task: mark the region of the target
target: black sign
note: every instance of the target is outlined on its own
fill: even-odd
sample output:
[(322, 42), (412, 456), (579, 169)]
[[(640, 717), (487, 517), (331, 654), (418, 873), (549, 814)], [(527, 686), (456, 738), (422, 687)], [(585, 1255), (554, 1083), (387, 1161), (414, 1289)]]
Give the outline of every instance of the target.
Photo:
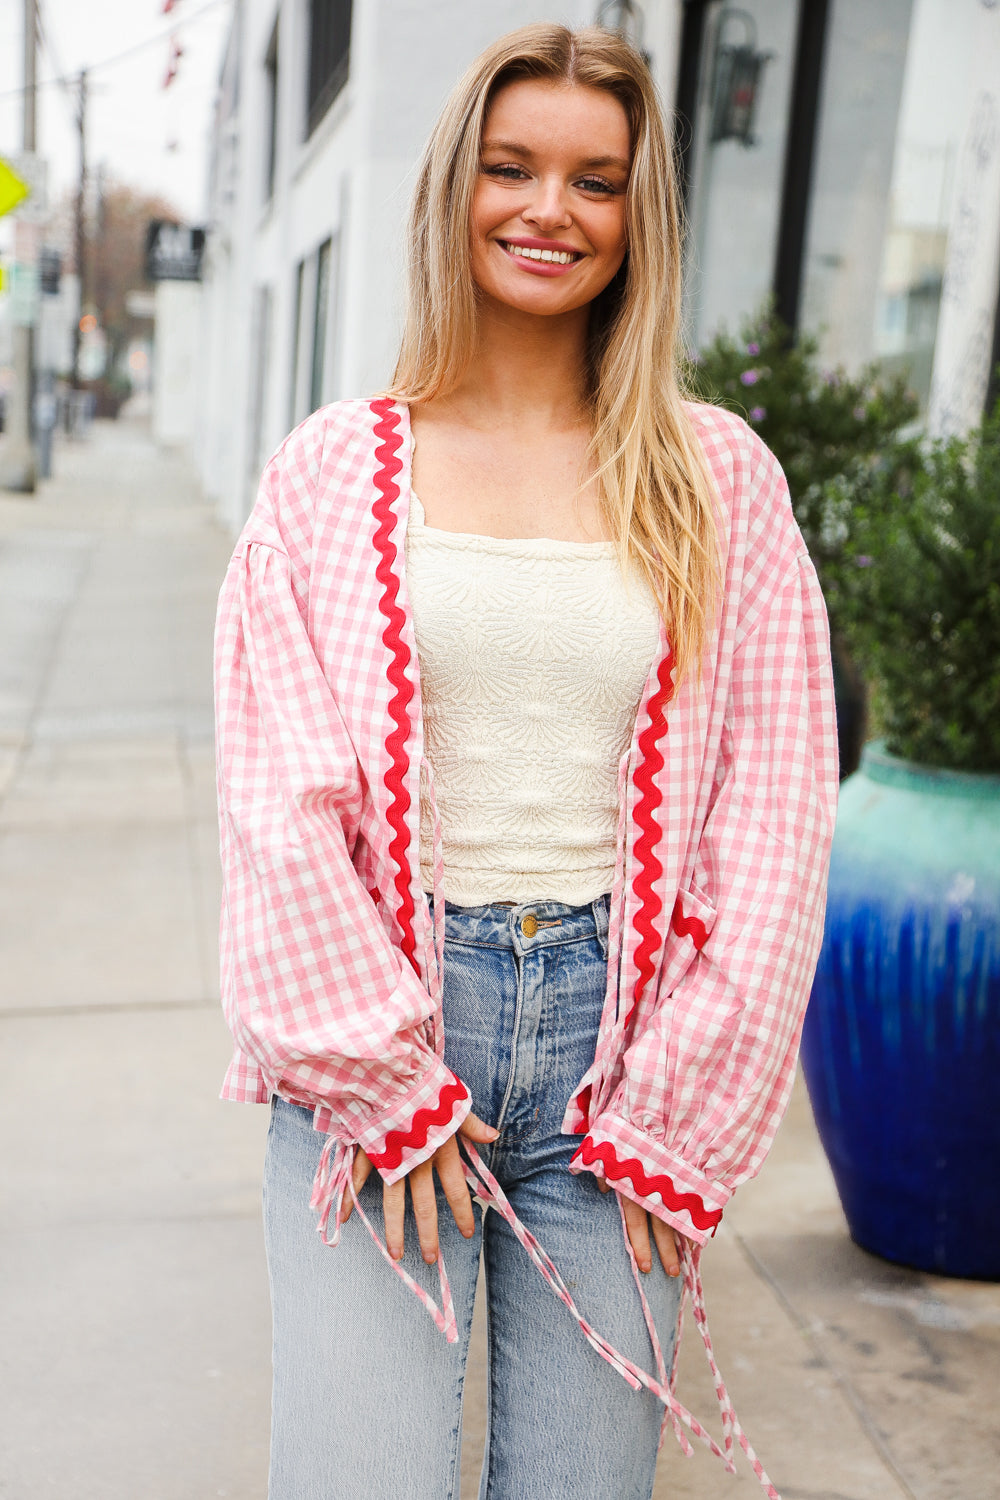
[(201, 279), (202, 261), (206, 237), (204, 229), (157, 220), (149, 222), (146, 245), (146, 278), (151, 281), (172, 280), (197, 281)]
[(40, 290), (43, 295), (58, 296), (60, 291), (60, 282), (62, 266), (62, 258), (59, 251), (51, 248), (42, 248), (39, 253), (38, 262)]

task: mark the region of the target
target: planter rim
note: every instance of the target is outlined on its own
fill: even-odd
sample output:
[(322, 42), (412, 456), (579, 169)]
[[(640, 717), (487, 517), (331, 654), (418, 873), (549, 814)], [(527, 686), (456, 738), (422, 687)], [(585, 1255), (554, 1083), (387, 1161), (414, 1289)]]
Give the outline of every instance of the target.
[(944, 795), (987, 800), (1000, 799), (1000, 773), (959, 771), (914, 762), (889, 754), (882, 739), (868, 742), (863, 748), (859, 770), (871, 780), (883, 784)]

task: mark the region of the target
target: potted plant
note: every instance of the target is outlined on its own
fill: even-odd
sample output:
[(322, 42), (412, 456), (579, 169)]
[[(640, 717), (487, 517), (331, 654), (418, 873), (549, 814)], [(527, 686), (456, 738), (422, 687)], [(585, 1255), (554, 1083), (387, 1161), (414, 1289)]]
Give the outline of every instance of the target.
[(786, 327), (765, 308), (743, 324), (737, 336), (720, 332), (687, 366), (687, 384), (693, 395), (738, 410), (778, 457), (787, 477), (796, 517), (818, 572), (830, 615), (837, 697), (842, 776), (857, 768), (865, 726), (864, 686), (847, 649), (843, 603), (849, 606), (852, 560), (848, 549), (854, 490), (866, 471), (892, 449), (898, 434), (916, 417), (917, 405), (899, 378), (887, 379), (875, 364), (854, 375), (820, 369), (817, 341), (803, 333), (793, 341)]
[(866, 746), (859, 771), (842, 784), (831, 867), (826, 931), (803, 1037), (803, 1063), (817, 1124), (855, 1241), (891, 1260), (945, 1274), (1000, 1279), (1000, 648), (1000, 405), (989, 421), (963, 441), (897, 447), (887, 463), (855, 474), (847, 537), (836, 582), (841, 623), (853, 653), (875, 684), (874, 710), (885, 738)]

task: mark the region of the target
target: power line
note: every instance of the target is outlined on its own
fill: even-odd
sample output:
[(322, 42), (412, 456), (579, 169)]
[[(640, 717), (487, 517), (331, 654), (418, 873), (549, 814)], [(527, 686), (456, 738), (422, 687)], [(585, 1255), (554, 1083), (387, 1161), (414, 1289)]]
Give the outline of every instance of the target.
[[(224, 4), (230, 5), (232, 0), (207, 0), (200, 8), (186, 16), (179, 17), (169, 26), (120, 52), (72, 73), (40, 80), (35, 84), (36, 89), (57, 85), (64, 89), (69, 85), (77, 85), (81, 71), (91, 73), (104, 70), (123, 62), (147, 48), (167, 40), (178, 31), (195, 22), (209, 12)], [(0, 92), (0, 101), (22, 97), (25, 92), (25, 87)], [(52, 50), (47, 38), (43, 37), (48, 52), (53, 61)]]
[(56, 76), (52, 81), (58, 84), (63, 97), (67, 102), (74, 127), (77, 123), (78, 107), (76, 95), (78, 90), (71, 86), (62, 69), (43, 15), (43, 0), (36, 0), (36, 28), (39, 39), (55, 71)]

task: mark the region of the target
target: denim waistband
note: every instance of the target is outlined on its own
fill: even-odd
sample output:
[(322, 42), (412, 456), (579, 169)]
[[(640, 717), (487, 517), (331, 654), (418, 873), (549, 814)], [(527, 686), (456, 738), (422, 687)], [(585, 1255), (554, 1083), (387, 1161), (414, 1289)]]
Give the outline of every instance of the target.
[[(576, 907), (553, 901), (536, 901), (517, 904), (497, 903), (467, 908), (445, 901), (445, 941), (453, 943), (490, 948), (512, 949), (522, 956), (540, 948), (588, 941), (596, 938), (605, 957), (607, 953), (608, 920), (610, 897), (604, 894), (592, 902)], [(429, 898), (432, 912), (434, 898)]]

